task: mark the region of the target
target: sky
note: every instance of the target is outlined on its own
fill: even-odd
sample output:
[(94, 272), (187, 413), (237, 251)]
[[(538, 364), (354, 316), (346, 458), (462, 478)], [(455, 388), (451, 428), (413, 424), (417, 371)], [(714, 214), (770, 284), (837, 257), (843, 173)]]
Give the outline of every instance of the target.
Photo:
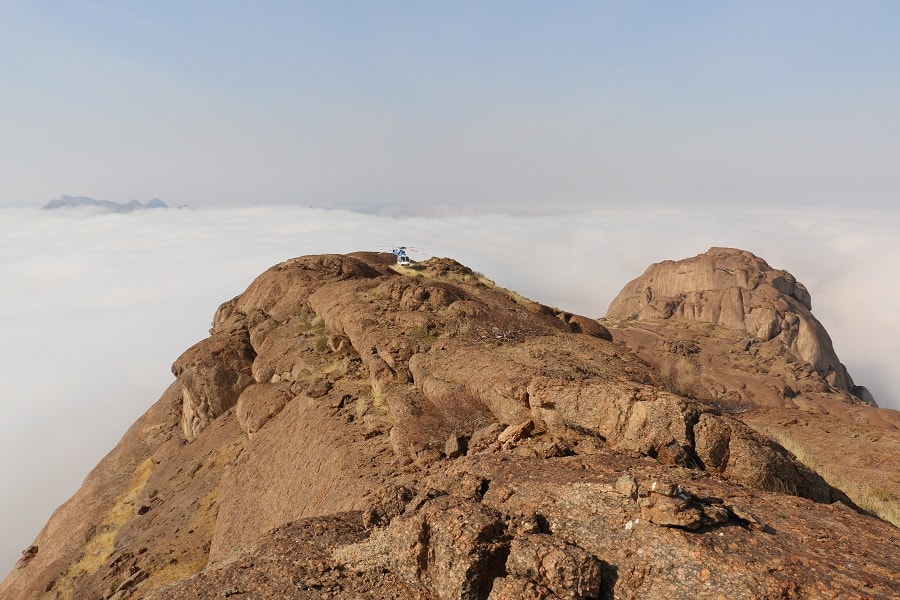
[(299, 204), (393, 214), (477, 214), (485, 211), (536, 214), (599, 207), (713, 205), (887, 206), (896, 200), (900, 174), (894, 163), (900, 151), (900, 3), (889, 1), (666, 2), (406, 1), (260, 2), (204, 1), (0, 0), (0, 206), (35, 206), (64, 194), (116, 201), (162, 199), (169, 204), (195, 206)]
[[(85, 475), (171, 382), (170, 363), (205, 334), (217, 305), (240, 292), (262, 269), (295, 255), (413, 245), (430, 255), (450, 256), (535, 300), (598, 317), (621, 287), (653, 262), (695, 255), (714, 245), (746, 248), (796, 275), (812, 292), (813, 307), (857, 383), (868, 386), (882, 405), (899, 407), (900, 315), (893, 311), (900, 247), (900, 3), (892, 1), (538, 2), (534, 1), (372, 2), (0, 0), (0, 332), (0, 482), (0, 576), (6, 573), (55, 508), (76, 490)], [(40, 211), (36, 208), (64, 194), (121, 202), (156, 199), (196, 209), (124, 215)]]

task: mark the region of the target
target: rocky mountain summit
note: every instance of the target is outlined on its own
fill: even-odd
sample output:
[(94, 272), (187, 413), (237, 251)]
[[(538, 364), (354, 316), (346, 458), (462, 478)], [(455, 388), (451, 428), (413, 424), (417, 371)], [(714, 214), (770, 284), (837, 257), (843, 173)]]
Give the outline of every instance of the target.
[(805, 286), (788, 272), (772, 268), (763, 260), (748, 252), (726, 248), (712, 248), (707, 253), (679, 261), (667, 261), (653, 265), (640, 277), (629, 283), (610, 305), (607, 316), (643, 320), (669, 320), (709, 324), (747, 333), (750, 339), (766, 342), (775, 340), (794, 358), (808, 365), (825, 379), (831, 387), (856, 394), (874, 404), (867, 390), (854, 385), (845, 367), (838, 359), (829, 336), (821, 324), (813, 315), (810, 295)]
[[(50, 520), (0, 587), (2, 599), (400, 598), (893, 598), (900, 595), (898, 529), (851, 500), (847, 492), (777, 443), (747, 415), (794, 409), (796, 423), (811, 416), (834, 427), (852, 411), (881, 437), (866, 442), (884, 459), (898, 439), (897, 413), (871, 407), (851, 394), (853, 381), (830, 355), (799, 307), (809, 308), (809, 297), (795, 281), (748, 274), (743, 328), (732, 328), (738, 315), (674, 322), (672, 314), (703, 314), (723, 300), (676, 302), (669, 309), (656, 299), (689, 297), (675, 285), (630, 286), (639, 300), (621, 300), (627, 316), (599, 321), (526, 300), (449, 259), (431, 259), (404, 269), (388, 254), (303, 256), (274, 266), (216, 312), (209, 338), (188, 349), (173, 365), (174, 382)], [(764, 364), (768, 374), (796, 376), (777, 404), (738, 379), (756, 380)], [(662, 362), (669, 356), (687, 357), (694, 379), (686, 386)], [(771, 302), (775, 317), (753, 312)]]

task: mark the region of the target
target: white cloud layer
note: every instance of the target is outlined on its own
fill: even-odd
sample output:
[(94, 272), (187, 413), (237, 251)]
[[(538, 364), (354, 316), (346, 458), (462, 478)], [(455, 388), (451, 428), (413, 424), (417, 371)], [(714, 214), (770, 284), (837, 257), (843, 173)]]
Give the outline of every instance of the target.
[(7, 573), (55, 508), (75, 491), (91, 467), (112, 448), (128, 426), (156, 400), (171, 381), (170, 364), (185, 348), (205, 337), (217, 305), (239, 293), (263, 270), (284, 259), (305, 254), (384, 249), (396, 243), (422, 248), (427, 255), (450, 256), (506, 286), (536, 300), (593, 317), (602, 315), (617, 292), (653, 262), (693, 256), (714, 245), (747, 248), (778, 268), (788, 269), (811, 290), (814, 312), (832, 336), (836, 350), (858, 384), (867, 385), (882, 406), (900, 407), (900, 345), (900, 314), (894, 308), (898, 285), (900, 212), (812, 211), (606, 211), (555, 217), (484, 216), (434, 219), (414, 218), (396, 219), (336, 211), (280, 207), (189, 211), (157, 211), (114, 216), (82, 211), (0, 210), (0, 277), (4, 291), (0, 314), (0, 398), (3, 414), (0, 424), (0, 578)]

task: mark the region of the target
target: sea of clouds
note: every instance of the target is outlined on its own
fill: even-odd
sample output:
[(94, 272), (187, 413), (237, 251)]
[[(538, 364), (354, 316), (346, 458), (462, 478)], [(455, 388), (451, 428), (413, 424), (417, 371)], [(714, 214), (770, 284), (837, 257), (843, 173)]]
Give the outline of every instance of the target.
[(243, 291), (254, 277), (273, 264), (301, 254), (386, 250), (397, 243), (422, 249), (413, 259), (447, 255), (534, 300), (593, 317), (602, 316), (618, 291), (653, 262), (696, 255), (715, 245), (744, 248), (793, 273), (812, 293), (813, 311), (831, 335), (837, 352), (858, 384), (868, 386), (881, 406), (900, 408), (900, 314), (895, 310), (900, 260), (900, 211), (812, 210), (709, 211), (642, 209), (553, 216), (471, 216), (451, 218), (397, 218), (297, 207), (257, 207), (208, 210), (159, 210), (126, 214), (104, 214), (87, 210), (0, 209), (0, 279), (2, 283), (0, 377), (0, 578), (6, 575), (56, 507), (76, 491), (86, 474), (171, 382), (170, 364), (188, 347), (206, 336), (216, 306)]

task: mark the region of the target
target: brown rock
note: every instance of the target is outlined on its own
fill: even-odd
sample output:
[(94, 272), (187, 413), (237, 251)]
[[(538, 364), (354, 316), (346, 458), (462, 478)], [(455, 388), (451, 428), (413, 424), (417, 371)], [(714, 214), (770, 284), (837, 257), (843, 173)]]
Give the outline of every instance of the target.
[(497, 440), (503, 448), (510, 448), (529, 436), (534, 429), (534, 422), (529, 419), (517, 425), (510, 425), (499, 434)]
[(512, 577), (496, 578), (487, 600), (549, 600), (557, 597), (552, 591), (529, 580)]
[(188, 442), (194, 439), (214, 419), (236, 404), (240, 393), (253, 382), (251, 367), (255, 355), (245, 331), (227, 334), (217, 334), (195, 345), (175, 361), (171, 369), (181, 388), (182, 400), (182, 430)]
[(307, 388), (306, 393), (310, 398), (320, 398), (326, 395), (333, 387), (331, 382), (324, 378), (320, 378), (311, 383)]
[[(159, 600), (236, 597), (353, 598), (617, 597), (640, 598), (702, 597), (710, 588), (727, 597), (817, 597), (824, 590), (843, 598), (894, 598), (900, 593), (896, 580), (897, 528), (831, 500), (845, 498), (776, 443), (747, 426), (725, 400), (732, 390), (743, 403), (770, 392), (803, 411), (801, 431), (835, 422), (803, 393), (787, 399), (767, 376), (779, 369), (795, 368), (798, 377), (817, 377), (767, 343), (747, 344), (748, 332), (724, 330), (745, 341), (731, 353), (714, 351), (687, 320), (682, 334), (644, 345), (695, 365), (697, 378), (711, 376), (711, 363), (753, 356), (758, 371), (732, 371), (732, 378), (716, 381), (720, 404), (678, 390), (651, 361), (595, 336), (572, 334), (571, 322), (499, 288), (449, 259), (425, 261), (401, 275), (391, 270), (392, 256), (361, 254), (296, 258), (273, 267), (216, 312), (211, 336), (176, 360), (176, 381), (87, 478), (81, 490), (55, 514), (33, 544), (41, 548), (0, 583), (0, 596), (11, 600), (109, 597)], [(755, 284), (791, 296), (770, 302), (777, 316), (804, 303), (802, 289), (783, 276)], [(891, 440), (871, 408), (854, 404), (847, 422)], [(615, 336), (631, 344), (636, 328)], [(666, 302), (674, 315), (685, 302)], [(708, 310), (694, 297), (692, 310)], [(801, 323), (784, 316), (789, 329)]]
[[(698, 400), (716, 414), (702, 414), (693, 428), (697, 458), (707, 470), (724, 473), (732, 469), (734, 480), (792, 491), (806, 486), (803, 473), (790, 474), (791, 484), (764, 483), (775, 473), (786, 474), (786, 470), (774, 464), (762, 470), (750, 469), (744, 459), (758, 461), (769, 452), (761, 447), (732, 456), (731, 451), (744, 445), (731, 437), (734, 420), (740, 421), (786, 448), (808, 467), (824, 475), (829, 484), (839, 487), (855, 502), (899, 525), (900, 480), (881, 466), (881, 457), (900, 452), (900, 413), (873, 408), (874, 400), (858, 386), (846, 390), (835, 384), (842, 371), (838, 367), (817, 370), (799, 352), (799, 331), (811, 332), (816, 328), (804, 319), (809, 300), (796, 284), (790, 294), (791, 277), (775, 277), (745, 284), (737, 280), (738, 271), (717, 273), (722, 286), (741, 285), (742, 302), (769, 298), (767, 307), (754, 308), (758, 316), (771, 309), (766, 319), (754, 321), (775, 324), (761, 332), (742, 327), (711, 326), (712, 320), (677, 313), (685, 298), (673, 297), (668, 318), (644, 318), (637, 314), (607, 318), (604, 322), (621, 342), (658, 370), (657, 386), (673, 393)], [(740, 252), (719, 249), (685, 262), (684, 281), (693, 277), (705, 261), (730, 270), (729, 263), (756, 260)], [(799, 415), (810, 418), (803, 428), (784, 426)], [(675, 262), (649, 268), (646, 276), (674, 268)], [(704, 302), (715, 302), (721, 290), (701, 293)], [(812, 337), (821, 347), (828, 348), (826, 337)], [(638, 297), (625, 288), (618, 298)], [(824, 499), (821, 489), (806, 492)], [(870, 435), (860, 435), (859, 426), (865, 427)], [(746, 430), (734, 436), (746, 439)], [(633, 284), (650, 281), (640, 277)], [(717, 415), (734, 417), (721, 420)]]
[(590, 319), (579, 315), (572, 315), (567, 322), (574, 333), (581, 333), (609, 341), (612, 341), (612, 336), (608, 329), (594, 319)]
[(410, 489), (399, 485), (391, 485), (376, 491), (368, 506), (363, 513), (362, 521), (364, 526), (368, 528), (374, 526), (384, 526), (389, 525), (392, 519), (403, 513), (408, 502), (413, 499), (414, 495)]
[(703, 522), (703, 512), (693, 505), (688, 497), (678, 495), (672, 496), (664, 494), (651, 493), (647, 498), (641, 498), (640, 504), (643, 518), (651, 522), (662, 526), (695, 529), (701, 526)]
[(278, 414), (293, 397), (289, 382), (272, 384), (254, 384), (247, 387), (240, 395), (237, 403), (235, 413), (242, 430), (251, 437), (257, 433), (271, 418)]
[(508, 549), (503, 539), (505, 527), (502, 520), (476, 503), (447, 496), (442, 496), (426, 502), (414, 515), (396, 520), (387, 529), (377, 532), (369, 541), (342, 549), (335, 556), (348, 567), (357, 569), (377, 566), (395, 571), (410, 588), (422, 590), (423, 595), (441, 600), (482, 598), (488, 595), (495, 577), (501, 574)]
[(615, 490), (619, 493), (627, 498), (633, 499), (637, 499), (638, 488), (636, 480), (632, 474), (626, 472), (617, 479), (615, 485)]
[(497, 440), (498, 436), (506, 429), (501, 423), (493, 423), (484, 427), (474, 431), (468, 445), (469, 452), (476, 453), (487, 451), (495, 447), (500, 448)]
[(445, 443), (444, 450), (445, 456), (452, 459), (461, 456), (464, 452), (463, 446), (464, 440), (460, 437), (456, 435), (451, 435)]
[(771, 268), (765, 261), (748, 252), (726, 248), (711, 248), (707, 253), (679, 261), (666, 261), (653, 265), (640, 277), (630, 282), (612, 302), (607, 312), (607, 318), (671, 319), (701, 322), (746, 332), (763, 341), (777, 339), (800, 359), (807, 362), (833, 386), (849, 393), (854, 384), (834, 352), (829, 335), (812, 313), (809, 292), (788, 272)]
[(18, 562), (17, 567), (21, 567), (26, 565), (37, 554), (39, 549), (38, 546), (32, 545), (26, 549), (22, 551), (21, 556)]
[(598, 597), (600, 590), (602, 572), (600, 560), (576, 546), (562, 542), (550, 535), (533, 534), (514, 538), (511, 544), (506, 566), (507, 573), (518, 578), (532, 581), (538, 586), (548, 589), (556, 598), (578, 600)]

